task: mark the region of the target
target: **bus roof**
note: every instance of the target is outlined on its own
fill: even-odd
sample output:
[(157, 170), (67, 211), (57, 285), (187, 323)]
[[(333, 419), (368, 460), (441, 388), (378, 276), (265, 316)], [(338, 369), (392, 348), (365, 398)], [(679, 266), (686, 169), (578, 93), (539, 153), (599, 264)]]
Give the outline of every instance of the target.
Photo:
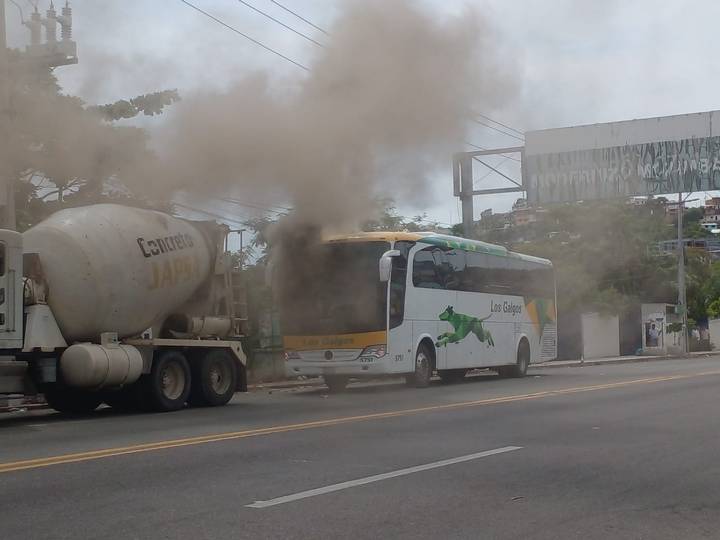
[(474, 240), (431, 232), (403, 232), (379, 231), (377, 232), (362, 232), (343, 235), (337, 235), (326, 238), (326, 242), (345, 242), (378, 241), (392, 242), (397, 241), (406, 241), (419, 242), (466, 251), (479, 252), (500, 256), (515, 258), (543, 265), (552, 266), (551, 260), (513, 252), (502, 246)]

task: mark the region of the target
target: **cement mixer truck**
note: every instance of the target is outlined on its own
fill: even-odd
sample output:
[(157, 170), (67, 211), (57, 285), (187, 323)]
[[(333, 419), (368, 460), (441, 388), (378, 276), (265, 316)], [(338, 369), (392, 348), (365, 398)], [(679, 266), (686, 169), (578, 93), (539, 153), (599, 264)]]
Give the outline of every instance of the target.
[(159, 212), (108, 204), (62, 210), (21, 234), (0, 229), (0, 397), (43, 395), (49, 405), (60, 412), (81, 413), (91, 411), (103, 403), (118, 408), (171, 411), (190, 405), (217, 406), (226, 404), (236, 391), (246, 391), (246, 358), (240, 342), (244, 316), (237, 271), (226, 248), (229, 227), (212, 222), (191, 222)]

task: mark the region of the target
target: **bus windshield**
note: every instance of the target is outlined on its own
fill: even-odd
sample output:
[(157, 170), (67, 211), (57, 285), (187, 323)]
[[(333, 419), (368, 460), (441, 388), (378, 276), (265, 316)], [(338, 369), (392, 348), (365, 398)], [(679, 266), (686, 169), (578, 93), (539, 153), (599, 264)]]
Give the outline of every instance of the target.
[(377, 331), (386, 329), (386, 310), (387, 284), (379, 280), (378, 267), (380, 256), (391, 247), (387, 242), (374, 241), (324, 244), (307, 250), (301, 254), (295, 253), (294, 258), (302, 256), (302, 260), (285, 261), (278, 269), (278, 287), (282, 329), (285, 335), (333, 335)]

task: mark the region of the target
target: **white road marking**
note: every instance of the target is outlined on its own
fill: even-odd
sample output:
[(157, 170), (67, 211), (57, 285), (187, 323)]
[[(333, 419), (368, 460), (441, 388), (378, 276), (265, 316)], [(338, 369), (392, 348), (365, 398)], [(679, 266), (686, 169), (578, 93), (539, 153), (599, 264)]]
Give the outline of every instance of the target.
[(256, 501), (245, 506), (251, 508), (265, 508), (346, 489), (397, 477), (474, 460), (490, 456), (522, 449), (518, 446), (507, 446), (504, 447), (430, 463), (357, 479), (309, 490), (264, 501)]

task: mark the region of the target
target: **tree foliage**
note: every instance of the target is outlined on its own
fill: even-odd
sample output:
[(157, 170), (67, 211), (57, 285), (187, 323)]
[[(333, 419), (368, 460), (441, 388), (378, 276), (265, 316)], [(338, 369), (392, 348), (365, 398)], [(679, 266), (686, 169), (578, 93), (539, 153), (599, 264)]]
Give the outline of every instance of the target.
[(553, 261), (556, 271), (559, 309), (564, 311), (589, 310), (613, 313), (621, 312), (640, 302), (674, 302), (674, 261), (667, 257), (658, 257), (651, 249), (656, 242), (672, 234), (671, 224), (667, 223), (664, 210), (660, 205), (650, 204), (638, 207), (619, 201), (603, 201), (556, 206), (538, 214), (538, 221), (529, 227), (492, 230), (480, 235), (485, 240), (502, 243), (517, 251), (548, 258)]
[(133, 118), (141, 114), (148, 116), (153, 116), (161, 114), (166, 107), (180, 100), (179, 93), (175, 90), (165, 90), (139, 96), (128, 100), (120, 100), (110, 104), (88, 107), (90, 111), (99, 113), (103, 120), (111, 122), (116, 120)]
[[(676, 239), (677, 223), (675, 219), (668, 220), (661, 199), (641, 206), (627, 204), (623, 201), (604, 201), (556, 206), (537, 214), (539, 220), (530, 226), (518, 228), (478, 228), (480, 239), (506, 245), (514, 250), (547, 258), (553, 261), (556, 271), (559, 309), (563, 311), (594, 310), (606, 313), (621, 313), (640, 303), (653, 302), (677, 303), (677, 260), (674, 254), (661, 254), (655, 247), (659, 241)], [(707, 316), (720, 317), (720, 265), (706, 250), (690, 248), (686, 250), (686, 277), (688, 318), (702, 322)], [(685, 211), (683, 223), (685, 238), (700, 238), (713, 236), (699, 225), (703, 217), (702, 207)]]
[(438, 228), (439, 224), (428, 219), (426, 214), (422, 214), (411, 217), (406, 217), (399, 214), (397, 209), (393, 200), (389, 198), (380, 198), (376, 200), (377, 217), (369, 220), (362, 224), (362, 230), (367, 232), (378, 231), (403, 231), (416, 232), (421, 231), (434, 230)]
[(137, 127), (116, 125), (111, 121), (121, 118), (129, 118), (138, 114), (157, 114), (179, 98), (176, 91), (157, 92), (129, 100), (127, 106), (115, 104), (99, 107), (87, 106), (80, 98), (63, 94), (51, 70), (36, 63), (28, 62), (18, 51), (12, 51), (10, 65), (10, 166), (16, 187), (15, 191), (18, 228), (22, 230), (36, 223), (60, 208), (108, 201), (118, 201), (125, 204), (146, 206), (147, 202), (138, 196), (132, 186), (140, 163), (150, 163), (153, 158), (145, 131)]

